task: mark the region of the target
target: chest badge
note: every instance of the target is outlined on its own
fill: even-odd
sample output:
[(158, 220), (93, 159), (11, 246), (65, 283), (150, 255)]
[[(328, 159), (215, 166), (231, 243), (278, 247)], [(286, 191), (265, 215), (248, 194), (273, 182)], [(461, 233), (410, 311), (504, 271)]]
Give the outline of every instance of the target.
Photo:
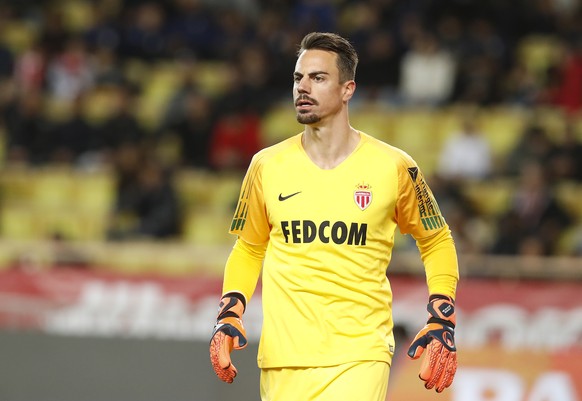
[(371, 185), (362, 183), (357, 185), (356, 184), (356, 188), (354, 192), (354, 200), (356, 204), (362, 211), (366, 209), (372, 202), (372, 198)]

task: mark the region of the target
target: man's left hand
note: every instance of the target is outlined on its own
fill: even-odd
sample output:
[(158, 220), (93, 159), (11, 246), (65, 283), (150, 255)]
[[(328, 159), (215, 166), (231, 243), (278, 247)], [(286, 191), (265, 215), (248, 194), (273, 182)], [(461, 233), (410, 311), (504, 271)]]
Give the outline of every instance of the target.
[(425, 383), (427, 389), (434, 388), (439, 393), (452, 384), (457, 368), (457, 357), (454, 336), (454, 331), (456, 320), (454, 301), (449, 297), (438, 295), (432, 295), (427, 307), (429, 318), (427, 323), (414, 338), (408, 350), (408, 356), (412, 359), (417, 359), (426, 351), (420, 370), (419, 376)]

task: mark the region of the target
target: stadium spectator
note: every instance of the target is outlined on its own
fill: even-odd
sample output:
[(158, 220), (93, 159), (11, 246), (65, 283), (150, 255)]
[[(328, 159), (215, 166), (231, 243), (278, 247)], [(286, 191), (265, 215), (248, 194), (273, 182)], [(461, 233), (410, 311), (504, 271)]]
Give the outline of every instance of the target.
[(251, 112), (246, 112), (235, 106), (224, 105), (226, 106), (220, 109), (221, 115), (216, 122), (212, 130), (210, 142), (210, 164), (213, 169), (220, 170), (227, 170), (244, 171), (248, 166), (253, 155), (261, 148), (260, 137), (260, 120), (258, 114)]
[(358, 97), (364, 97), (367, 101), (393, 102), (397, 96), (396, 89), (398, 86), (400, 69), (399, 60), (399, 55), (396, 48), (395, 39), (389, 31), (379, 29), (371, 31), (366, 36), (362, 58), (358, 66), (359, 84), (363, 94)]
[(93, 56), (94, 82), (96, 86), (120, 86), (126, 84), (126, 78), (124, 75), (120, 61), (116, 53), (110, 47), (100, 46), (92, 51)]
[(2, 80), (12, 76), (14, 68), (14, 64), (15, 62), (14, 57), (11, 51), (4, 45), (0, 43), (0, 80)]
[(467, 25), (466, 34), (460, 46), (460, 50), (457, 55), (459, 63), (456, 79), (455, 99), (473, 104), (488, 105), (499, 101), (500, 81), (500, 75), (506, 62), (506, 46), (503, 39), (499, 36), (489, 21), (484, 18), (476, 18)]
[(550, 168), (552, 172), (552, 179), (556, 181), (571, 180), (582, 184), (582, 142), (578, 137), (578, 129), (573, 120), (569, 119), (565, 126), (564, 135), (560, 142), (556, 145), (550, 156)]
[(477, 125), (474, 115), (463, 117), (460, 130), (448, 137), (443, 146), (440, 157), (437, 173), (442, 177), (449, 180), (454, 180), (475, 179), (480, 180), (492, 175), (492, 156), (490, 144)]
[(139, 123), (136, 116), (135, 110), (138, 94), (133, 87), (125, 86), (119, 86), (110, 100), (115, 104), (112, 115), (108, 116), (106, 120), (98, 126), (98, 136), (99, 140), (98, 149), (104, 153), (105, 159), (109, 153), (114, 151), (121, 146), (125, 144), (138, 144), (145, 138), (146, 134), (144, 130)]
[(582, 41), (578, 40), (577, 42), (571, 43), (564, 41), (564, 49), (565, 53), (563, 59), (560, 63), (550, 70), (549, 82), (548, 86), (542, 96), (542, 101), (561, 108), (568, 113), (576, 113), (582, 109)]
[(514, 177), (518, 176), (522, 171), (523, 166), (532, 161), (536, 161), (545, 165), (548, 163), (555, 147), (548, 135), (546, 130), (543, 126), (533, 123), (525, 128), (516, 144), (509, 152), (505, 161), (505, 165), (502, 169), (502, 174)]
[(111, 240), (165, 239), (177, 237), (180, 233), (180, 223), (181, 211), (177, 192), (173, 182), (172, 172), (167, 170), (154, 158), (144, 153), (141, 148), (131, 144), (125, 144), (117, 150), (116, 155), (118, 182), (115, 202), (110, 219), (107, 237)]
[(502, 98), (508, 105), (526, 107), (532, 107), (539, 103), (543, 95), (544, 87), (536, 77), (536, 75), (532, 69), (528, 69), (523, 62), (517, 62), (507, 71), (502, 79), (502, 83), (500, 89)]
[(428, 32), (423, 32), (414, 39), (411, 49), (402, 56), (400, 75), (400, 94), (405, 105), (414, 105), (435, 106), (444, 104), (452, 97), (457, 66), (455, 60), (448, 52), (441, 48), (437, 38)]
[(29, 47), (25, 49), (18, 55), (16, 57), (14, 69), (14, 80), (19, 92), (26, 94), (30, 92), (36, 92), (44, 89), (47, 60), (46, 53), (40, 44), (35, 42)]
[(574, 256), (582, 257), (582, 224), (578, 224), (578, 226), (573, 230), (572, 239), (571, 254)]
[(572, 224), (573, 219), (557, 200), (551, 184), (548, 180), (545, 165), (538, 161), (528, 161), (521, 166), (516, 189), (512, 196), (510, 207), (507, 212), (500, 217), (497, 223), (497, 235), (496, 240), (492, 247), (491, 252), (497, 254), (540, 254), (545, 256), (557, 253), (560, 239), (565, 230)]
[(93, 49), (109, 49), (113, 52), (117, 53), (121, 44), (121, 33), (119, 17), (115, 11), (115, 5), (110, 2), (95, 2), (91, 4), (92, 18), (83, 33), (83, 37), (88, 46)]
[(248, 111), (252, 113), (256, 113), (262, 116), (271, 106), (275, 102), (280, 98), (281, 92), (272, 90), (270, 87), (272, 80), (271, 72), (269, 66), (269, 57), (264, 47), (256, 44), (251, 43), (240, 47), (237, 51), (232, 62), (232, 66), (224, 94), (218, 99), (218, 103), (226, 103), (230, 104), (238, 102), (236, 106), (242, 111)]
[[(40, 48), (42, 48), (48, 60), (55, 57), (64, 50), (64, 46), (69, 40), (71, 36), (71, 32), (67, 28), (64, 13), (57, 7), (45, 7), (35, 10), (40, 13), (40, 17), (37, 21), (39, 24), (35, 26), (40, 30), (38, 36)], [(34, 8), (29, 8), (29, 12), (34, 10)], [(32, 18), (28, 21), (32, 22)]]
[(184, 94), (183, 105), (183, 113), (176, 117), (175, 121), (162, 128), (159, 134), (159, 141), (170, 136), (174, 136), (179, 140), (180, 156), (181, 157), (180, 164), (185, 167), (192, 167), (206, 169), (210, 169), (210, 162), (209, 158), (211, 138), (215, 121), (215, 113), (212, 102), (206, 97), (194, 91)]
[(36, 165), (40, 165), (46, 163), (50, 153), (52, 145), (51, 140), (51, 134), (52, 124), (48, 121), (43, 112), (43, 100), (42, 93), (37, 91), (19, 95), (15, 100), (8, 108), (12, 110), (7, 117), (7, 159), (8, 163)]
[(311, 0), (299, 0), (292, 3), (291, 16), (294, 21), (298, 21), (296, 31), (300, 34), (304, 34), (316, 30), (320, 30), (332, 32), (336, 30), (337, 22), (337, 8), (334, 6), (333, 1), (327, 0), (319, 0), (315, 1)]
[(276, 91), (279, 95), (288, 91), (288, 84), (289, 78), (292, 74), (292, 68), (295, 56), (294, 38), (297, 34), (289, 29), (290, 22), (282, 10), (284, 9), (281, 5), (267, 4), (256, 24), (255, 30), (256, 42), (263, 45), (269, 57), (268, 64), (271, 76), (269, 84), (272, 90)]
[(229, 7), (220, 9), (217, 13), (217, 24), (218, 32), (216, 36), (217, 44), (214, 51), (217, 58), (224, 60), (231, 60), (232, 55), (237, 53), (243, 48), (252, 44), (255, 40), (254, 28), (250, 20), (247, 19), (239, 12)]
[(210, 97), (202, 93), (202, 90), (196, 79), (199, 73), (197, 59), (190, 55), (184, 55), (176, 59), (176, 73), (178, 77), (178, 82), (175, 89), (171, 94), (164, 108), (159, 124), (159, 129), (163, 130), (167, 127), (177, 123), (186, 117), (186, 107), (187, 99), (192, 95), (197, 95), (205, 97), (209, 101), (211, 101)]
[(48, 89), (51, 96), (58, 100), (71, 101), (94, 85), (95, 77), (95, 72), (92, 65), (88, 51), (85, 44), (82, 39), (76, 37), (69, 40), (66, 44), (64, 50), (49, 62), (47, 69), (46, 77)]
[(83, 156), (87, 156), (89, 152), (95, 150), (98, 142), (95, 129), (87, 120), (84, 115), (85, 98), (80, 96), (72, 102), (72, 108), (71, 115), (65, 120), (56, 124), (52, 132), (52, 147), (50, 157), (51, 162), (68, 164), (72, 167), (76, 166), (80, 166), (79, 162), (83, 160)]
[[(490, 246), (490, 231), (489, 222), (480, 216), (478, 208), (463, 192), (463, 182), (446, 179), (437, 174), (431, 177), (431, 188), (436, 199), (439, 199), (439, 207), (443, 215), (447, 215), (447, 222), (455, 236), (455, 246), (460, 253), (469, 254), (479, 254), (487, 251)], [(410, 251), (417, 246), (411, 237), (408, 245)]]
[(169, 15), (166, 24), (165, 29), (170, 48), (175, 54), (182, 53), (186, 50), (190, 52), (195, 56), (201, 59), (217, 59), (217, 54), (220, 50), (219, 35), (219, 29), (217, 25), (215, 14), (212, 9), (199, 0), (175, 1), (174, 3), (175, 7)]
[(443, 48), (445, 49), (457, 60), (462, 59), (461, 54), (464, 48), (465, 39), (464, 35), (463, 24), (459, 17), (452, 13), (445, 13), (442, 17), (438, 18), (436, 23), (435, 30), (437, 36)]
[(165, 26), (166, 16), (165, 11), (161, 4), (153, 1), (148, 1), (140, 4), (134, 8), (130, 8), (131, 13), (128, 14), (129, 22), (122, 32), (121, 39), (121, 54), (127, 58), (135, 58), (152, 62), (158, 59), (168, 57), (168, 41), (165, 32)]

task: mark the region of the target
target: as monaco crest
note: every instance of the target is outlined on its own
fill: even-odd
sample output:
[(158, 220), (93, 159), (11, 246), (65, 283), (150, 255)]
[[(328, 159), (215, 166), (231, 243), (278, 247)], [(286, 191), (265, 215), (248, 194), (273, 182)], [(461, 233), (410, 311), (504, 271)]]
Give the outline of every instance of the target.
[(367, 184), (358, 184), (354, 193), (354, 200), (357, 205), (361, 210), (365, 210), (370, 204), (372, 200), (371, 186)]

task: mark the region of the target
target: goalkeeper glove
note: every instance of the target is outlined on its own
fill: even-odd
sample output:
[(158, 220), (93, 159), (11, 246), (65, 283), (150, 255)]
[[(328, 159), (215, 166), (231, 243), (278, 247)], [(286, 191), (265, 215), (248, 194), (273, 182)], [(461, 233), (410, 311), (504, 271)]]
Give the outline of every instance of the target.
[(230, 355), (233, 349), (237, 350), (246, 347), (247, 343), (246, 334), (242, 321), (242, 315), (246, 307), (246, 303), (244, 297), (238, 293), (228, 293), (223, 296), (219, 305), (219, 310), (216, 324), (215, 324), (210, 343), (210, 358), (212, 366), (217, 376), (223, 381), (228, 383), (232, 383), (237, 374), (237, 370), (232, 363)]
[(452, 298), (441, 295), (432, 295), (427, 306), (429, 317), (427, 323), (414, 338), (408, 350), (408, 356), (412, 359), (418, 359), (426, 348), (426, 354), (422, 362), (419, 375), (420, 379), (424, 381), (427, 389), (434, 388), (439, 393), (452, 384), (457, 368), (457, 358), (454, 337), (454, 330), (456, 322), (455, 306)]

